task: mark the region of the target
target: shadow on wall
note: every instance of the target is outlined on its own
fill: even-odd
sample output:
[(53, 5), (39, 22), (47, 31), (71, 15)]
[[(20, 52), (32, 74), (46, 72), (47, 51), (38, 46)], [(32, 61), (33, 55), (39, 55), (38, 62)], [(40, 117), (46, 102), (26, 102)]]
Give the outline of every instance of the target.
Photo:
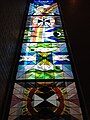
[[(10, 69), (12, 69), (15, 56), (17, 46), (18, 42), (18, 39), (20, 31), (21, 26), (24, 13), (27, 1), (28, 0), (13, 0), (9, 1), (5, 0), (1, 0), (0, 3), (0, 113), (2, 113), (3, 103), (5, 100), (6, 93), (5, 95), (7, 88), (6, 90), (8, 82), (10, 82), (10, 79), (11, 73), (9, 72), (13, 71)], [(0, 114), (0, 119), (2, 115), (3, 114)]]

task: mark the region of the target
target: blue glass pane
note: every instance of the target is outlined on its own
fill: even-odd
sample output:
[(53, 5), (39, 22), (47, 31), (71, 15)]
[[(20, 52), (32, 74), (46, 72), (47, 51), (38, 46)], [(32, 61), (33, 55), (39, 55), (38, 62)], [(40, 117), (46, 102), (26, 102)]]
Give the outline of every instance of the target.
[(55, 1), (53, 0), (33, 0), (34, 3), (41, 3), (45, 4), (46, 3), (51, 3)]

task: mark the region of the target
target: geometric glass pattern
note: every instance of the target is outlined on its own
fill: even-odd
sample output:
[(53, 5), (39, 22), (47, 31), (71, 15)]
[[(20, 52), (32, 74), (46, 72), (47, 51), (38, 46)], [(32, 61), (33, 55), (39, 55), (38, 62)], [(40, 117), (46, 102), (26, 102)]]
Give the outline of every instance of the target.
[(28, 16), (27, 19), (26, 23), (26, 27), (41, 27), (36, 29), (38, 29), (42, 28), (43, 29), (44, 27), (44, 30), (46, 26), (46, 28), (51, 27), (62, 27), (62, 25), (61, 20), (59, 16)]
[(59, 8), (58, 7), (58, 3), (57, 5), (56, 1), (50, 0), (52, 1), (37, 0), (35, 0), (30, 2), (27, 18), (24, 32), (24, 36), (23, 36), (21, 52), (19, 61), (18, 66), (17, 74), (16, 76), (16, 80), (35, 80), (56, 79), (74, 79), (74, 75), (73, 75), (71, 63), (67, 47), (64, 31), (62, 25)]
[(40, 1), (41, 2), (36, 3), (38, 2), (30, 3), (28, 15), (59, 15), (59, 11), (57, 3), (49, 2), (44, 4)]
[(47, 119), (54, 120), (52, 119), (59, 120), (83, 120), (82, 114), (78, 97), (76, 87), (74, 82), (59, 82), (53, 83), (54, 89), (52, 86), (52, 81), (51, 83), (45, 82), (38, 82), (34, 84), (35, 83), (29, 82), (17, 82), (19, 83), (15, 83), (12, 99), (11, 106), (9, 114), (9, 116), (8, 120), (37, 120), (35, 119), (39, 120), (43, 119), (43, 120)]
[(19, 63), (17, 77), (18, 80), (37, 79), (73, 79), (73, 73), (72, 73), (70, 61), (66, 45), (67, 44), (63, 42), (61, 43), (23, 43), (22, 45), (22, 49), (21, 51)]
[(24, 34), (22, 42), (22, 46), (18, 66), (16, 78), (16, 80), (34, 80), (55, 79), (74, 79), (74, 76), (72, 70), (71, 62), (68, 51), (67, 47), (66, 40), (62, 24), (61, 20), (60, 13), (58, 6), (58, 4), (52, 0), (51, 1), (37, 0), (33, 0), (35, 1), (31, 1), (29, 7)]
[(61, 18), (61, 12), (57, 3), (55, 0), (31, 0), (29, 4), (29, 5), (26, 22), (22, 40), (22, 44), (19, 58), (18, 63), (16, 78), (13, 91), (8, 120), (83, 120), (83, 117), (81, 108), (81, 104), (79, 100), (79, 96), (77, 88), (79, 82), (76, 74), (75, 73), (69, 51), (67, 38), (66, 38)]
[(34, 27), (28, 27), (30, 28), (26, 28), (24, 34), (23, 42), (61, 42), (65, 41), (64, 33), (62, 28), (56, 27), (50, 27), (52, 28), (47, 27), (41, 28), (43, 27), (38, 28)]

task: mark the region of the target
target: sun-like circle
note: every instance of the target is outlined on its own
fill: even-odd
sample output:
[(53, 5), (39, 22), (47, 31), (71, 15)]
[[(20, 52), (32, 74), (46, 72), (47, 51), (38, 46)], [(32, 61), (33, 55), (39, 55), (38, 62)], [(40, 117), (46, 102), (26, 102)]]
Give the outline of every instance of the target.
[[(55, 114), (58, 115), (59, 115), (63, 112), (64, 106), (64, 99), (60, 89), (58, 88), (53, 88), (46, 86), (41, 86), (43, 87), (36, 88), (32, 88), (30, 91), (27, 102), (27, 106), (28, 110), (32, 116), (38, 113), (40, 114), (42, 119), (49, 119), (51, 116), (48, 115), (48, 111), (49, 113), (50, 111)], [(46, 111), (45, 117), (44, 115), (43, 115), (45, 111)]]

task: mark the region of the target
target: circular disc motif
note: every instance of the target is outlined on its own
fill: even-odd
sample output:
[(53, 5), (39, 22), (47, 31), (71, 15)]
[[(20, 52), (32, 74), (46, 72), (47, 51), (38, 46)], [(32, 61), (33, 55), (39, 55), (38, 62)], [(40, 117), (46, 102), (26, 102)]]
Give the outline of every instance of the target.
[(32, 88), (30, 91), (27, 102), (27, 106), (28, 110), (32, 115), (39, 114), (40, 118), (44, 119), (48, 119), (52, 117), (52, 114), (60, 115), (63, 111), (64, 105), (64, 101), (63, 96), (60, 89), (58, 88), (52, 88), (47, 86), (43, 86), (39, 88)]

